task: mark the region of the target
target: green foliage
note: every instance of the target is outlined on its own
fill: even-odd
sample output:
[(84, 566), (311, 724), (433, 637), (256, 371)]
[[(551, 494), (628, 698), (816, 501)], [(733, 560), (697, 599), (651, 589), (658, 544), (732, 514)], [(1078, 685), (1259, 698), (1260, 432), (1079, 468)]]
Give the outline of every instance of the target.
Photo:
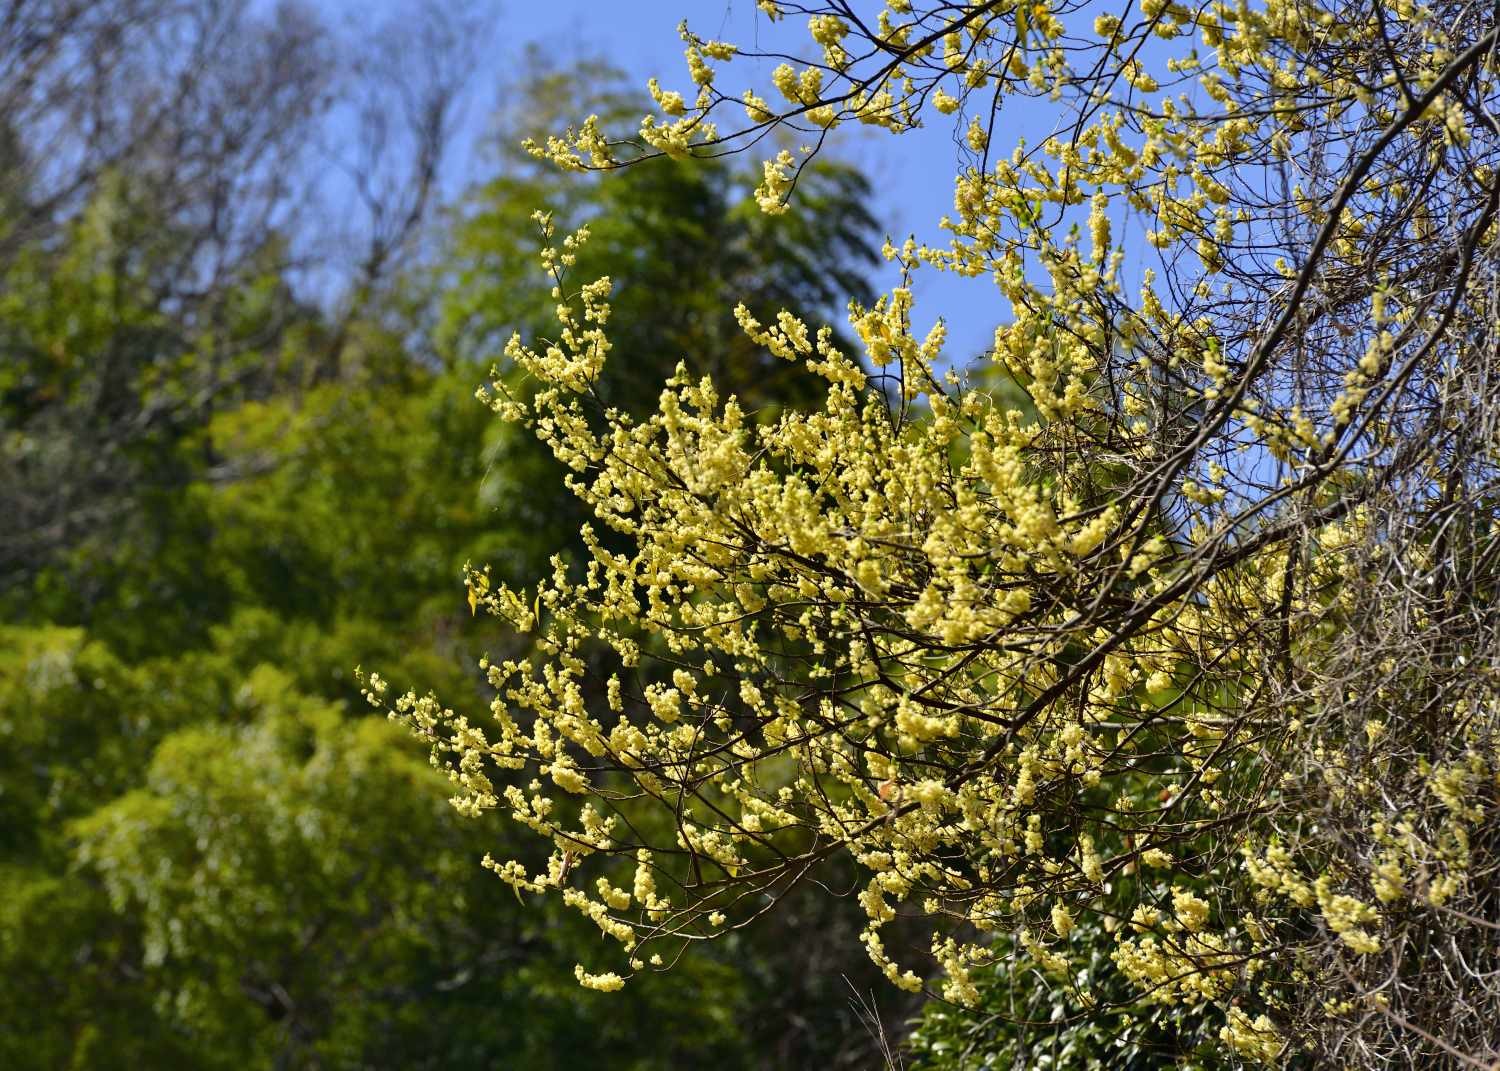
[(998, 962), (975, 973), (980, 998), (973, 1009), (934, 1000), (925, 1007), (907, 1044), (911, 1071), (1147, 1071), (1169, 1067), (1192, 1071), (1213, 1071), (1231, 1066), (1216, 1041), (1220, 1020), (1204, 1008), (1150, 1003), (1123, 981), (1108, 959), (1115, 942), (1096, 916), (1083, 918), (1070, 936), (1084, 963), (1068, 987), (1040, 975), (1008, 941), (997, 942)]
[[(730, 1015), (740, 984), (723, 966), (708, 963), (636, 995), (630, 1014), (672, 1020), (678, 1048), (652, 1056), (623, 1027), (596, 1029), (597, 997), (577, 989), (569, 965), (594, 940), (577, 919), (517, 912), (475, 860), (489, 846), (447, 808), (440, 779), (387, 722), (345, 714), (342, 704), (301, 692), (286, 674), (265, 665), (245, 673), (240, 628), (223, 628), (214, 650), (130, 668), (74, 631), (12, 631), (0, 675), (9, 770), (37, 768), (30, 792), (7, 793), (6, 829), (32, 831), (32, 843), (8, 843), (3, 872), (7, 909), (0, 921), (0, 960), (7, 1003), (34, 1012), (35, 1033), (0, 1043), (5, 1066), (245, 1065), (474, 1067), (524, 1052), (526, 1067), (568, 1067), (640, 1048), (643, 1067), (671, 1067), (678, 1058), (729, 1057), (743, 1048)], [(118, 727), (99, 716), (113, 709), (152, 713)], [(146, 755), (140, 785), (113, 794)], [(685, 996), (703, 987), (718, 995), (706, 1009)], [(103, 744), (91, 749), (77, 730), (92, 723)]]
[[(192, 308), (166, 300), (164, 274), (183, 249), (122, 180), (55, 236), (0, 264), (0, 434), (7, 460), (0, 501), (44, 539), (7, 541), (0, 644), (0, 1000), (25, 1031), (0, 1031), (0, 1067), (214, 1067), (623, 1068), (831, 1066), (861, 1043), (843, 976), (861, 965), (828, 905), (789, 911), (782, 930), (749, 933), (615, 999), (579, 989), (572, 968), (599, 944), (599, 932), (571, 911), (520, 905), (478, 860), (534, 852), (531, 842), (465, 822), (447, 805), (448, 786), (409, 739), (359, 704), (353, 669), (363, 661), (409, 684), (484, 699), (475, 661), (514, 642), (468, 612), (460, 577), (469, 560), (531, 573), (577, 529), (550, 458), (497, 422), (472, 396), (501, 335), (547, 316), (551, 298), (523, 275), (535, 253), (518, 221), (560, 187), (516, 166), (474, 193), (426, 278), (411, 278), (391, 322), (325, 323), (273, 270), (234, 277)], [(796, 401), (796, 384), (766, 377), (751, 352), (715, 348), (730, 333), (732, 296), (811, 309), (862, 287), (856, 269), (870, 256), (859, 175), (830, 167), (808, 184), (847, 209), (820, 223), (766, 223), (744, 208), (750, 186), (731, 170), (662, 166), (626, 183), (577, 187), (569, 196), (602, 236), (589, 270), (614, 273), (667, 333), (639, 331), (611, 391), (644, 406), (677, 361), (713, 352), (766, 407)], [(439, 361), (412, 356), (430, 324)], [(326, 358), (337, 333), (337, 373)]]
[[(156, 623), (151, 635), (162, 648), (191, 646), (195, 633), (181, 614), (180, 592), (201, 569), (214, 533), (191, 488), (215, 463), (205, 429), (217, 413), (292, 387), (304, 378), (314, 320), (275, 271), (275, 241), (204, 295), (184, 296), (182, 273), (199, 250), (125, 176), (110, 176), (75, 218), (0, 262), (0, 474), (0, 506), (12, 521), (0, 538), (0, 608), (13, 616), (75, 624), (149, 615)], [(205, 615), (223, 614), (228, 602), (205, 587)], [(108, 638), (117, 645), (128, 639), (118, 630)]]

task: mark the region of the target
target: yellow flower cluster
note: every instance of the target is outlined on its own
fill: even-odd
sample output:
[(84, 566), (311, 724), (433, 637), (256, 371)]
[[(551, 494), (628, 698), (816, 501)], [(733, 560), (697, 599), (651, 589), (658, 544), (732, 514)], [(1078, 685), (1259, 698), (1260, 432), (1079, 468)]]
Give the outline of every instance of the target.
[[(637, 146), (673, 155), (747, 143), (773, 124), (805, 131), (859, 120), (898, 132), (949, 114), (972, 156), (957, 171), (946, 246), (887, 246), (904, 283), (848, 318), (862, 353), (844, 353), (831, 331), (784, 311), (769, 323), (735, 310), (748, 341), (821, 381), (819, 405), (758, 419), (682, 366), (641, 420), (602, 405), (595, 389), (609, 352), (609, 279), (568, 290), (565, 272), (584, 233), (557, 239), (542, 216), (560, 331), (548, 344), (513, 338), (504, 352), (534, 388), (520, 399), (500, 376), (482, 395), (503, 418), (527, 423), (571, 472), (567, 486), (591, 511), (586, 560), (523, 592), (470, 573), (472, 605), (507, 619), (532, 649), (484, 667), (497, 699), (484, 729), (427, 697), (400, 696), (390, 709), (431, 743), (465, 814), (502, 809), (555, 845), (546, 869), (489, 863), (515, 889), (558, 894), (620, 944), (632, 972), (655, 962), (644, 950), (715, 936), (840, 851), (863, 870), (864, 947), (895, 985), (918, 990), (928, 974), (888, 953), (882, 931), (899, 918), (926, 918), (946, 999), (977, 1000), (972, 974), (1008, 932), (1045, 974), (1066, 976), (1085, 920), (1104, 920), (1116, 967), (1151, 1000), (1218, 1007), (1224, 1044), (1247, 1061), (1274, 1064), (1293, 1042), (1280, 1024), (1316, 1005), (1287, 994), (1340, 957), (1382, 956), (1394, 906), (1419, 895), (1435, 911), (1463, 888), (1494, 767), (1489, 743), (1435, 758), (1420, 778), (1421, 816), (1376, 805), (1375, 754), (1404, 738), (1397, 715), (1338, 720), (1337, 638), (1380, 554), (1379, 473), (1421, 471), (1391, 399), (1411, 384), (1439, 391), (1438, 337), (1467, 305), (1443, 312), (1405, 256), (1436, 234), (1400, 177), (1409, 166), (1462, 168), (1452, 216), (1483, 200), (1474, 168), (1452, 162), (1492, 141), (1443, 90), (1461, 75), (1494, 81), (1475, 30), (1400, 4), (1396, 30), (1304, 0), (1141, 4), (1144, 22), (1111, 13), (1067, 30), (1058, 3), (886, 4), (856, 25), (839, 4), (810, 16), (811, 59), (776, 65), (767, 87), (721, 92), (721, 69), (746, 52), (683, 31), (695, 100), (654, 83)], [(964, 376), (951, 368), (942, 321), (918, 331), (910, 276), (933, 269), (993, 283), (1002, 310), (985, 363)], [(1294, 798), (1357, 812), (1368, 851), (1350, 860), (1312, 832), (1262, 835), (1257, 822)], [(1001, 148), (988, 100), (1027, 97), (1058, 107), (1067, 135)], [(1331, 142), (1345, 145), (1341, 176), (1264, 205), (1267, 168)], [(596, 119), (533, 150), (567, 168), (618, 165)], [(755, 199), (765, 212), (786, 212), (808, 149), (766, 159)], [(722, 134), (708, 117), (742, 105), (749, 124)], [(1281, 939), (1306, 951), (1295, 971), (1270, 958)], [(614, 990), (626, 976), (578, 969), (583, 985)], [(1315, 955), (1308, 928), (1333, 936)], [(1374, 83), (1357, 72), (1400, 64)]]

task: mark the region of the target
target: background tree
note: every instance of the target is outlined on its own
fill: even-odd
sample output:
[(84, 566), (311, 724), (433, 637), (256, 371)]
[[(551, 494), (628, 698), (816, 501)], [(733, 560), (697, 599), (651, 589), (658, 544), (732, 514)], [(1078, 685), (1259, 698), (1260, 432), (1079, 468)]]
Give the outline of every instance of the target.
[[(844, 234), (759, 226), (742, 177), (689, 174), (617, 188), (565, 182), (502, 158), (450, 218), (430, 211), (451, 175), (419, 178), (425, 157), (397, 127), (376, 136), (352, 124), (350, 150), (394, 139), (370, 184), (371, 258), (310, 265), (301, 254), (313, 237), (357, 238), (316, 215), (282, 216), (241, 261), (188, 294), (177, 271), (211, 246), (194, 227), (212, 185), (183, 187), (171, 219), (130, 157), (12, 251), (0, 311), (6, 445), (20, 463), (4, 471), (6, 622), (0, 636), (0, 998), (26, 1028), (0, 1036), (0, 1064), (9, 1067), (679, 1067), (860, 1066), (868, 1039), (849, 1008), (847, 974), (870, 985), (841, 915), (810, 897), (781, 933), (729, 945), (615, 1007), (577, 987), (570, 966), (597, 945), (597, 930), (567, 911), (527, 911), (476, 862), (485, 854), (532, 854), (530, 841), (464, 824), (447, 807), (441, 779), (404, 734), (360, 708), (353, 668), (360, 662), (482, 702), (478, 655), (510, 641), (487, 621), (472, 619), (455, 584), (466, 561), (515, 559), (531, 569), (576, 526), (544, 508), (557, 470), (538, 447), (497, 447), (493, 420), (472, 395), (486, 356), (480, 333), (543, 322), (548, 292), (518, 270), (515, 236), (497, 223), (558, 193), (573, 197), (580, 218), (619, 214), (614, 251), (595, 254), (600, 270), (643, 275), (696, 301), (753, 283), (809, 309), (852, 286), (869, 255), (855, 172), (831, 166), (826, 186), (850, 200)], [(670, 202), (740, 251), (736, 277), (707, 268), (691, 280), (649, 268), (681, 253), (682, 234), (660, 223)], [(339, 94), (319, 115), (374, 106), (338, 78)], [(396, 99), (449, 101), (419, 82), (381, 88)], [(632, 359), (658, 370), (670, 364), (643, 331)], [(714, 330), (682, 319), (675, 342), (691, 352)], [(328, 56), (346, 57), (357, 45), (331, 34), (317, 38)], [(617, 390), (641, 392), (621, 373)]]
[[(237, 0), (185, 4), (19, 0), (0, 19), (0, 128), (9, 147), (0, 159), (0, 275), (13, 313), (6, 317), (0, 401), (0, 506), (16, 522), (0, 534), (0, 598), (15, 597), (62, 557), (73, 556), (68, 600), (87, 607), (98, 594), (76, 564), (85, 558), (103, 569), (123, 544), (152, 554), (162, 519), (150, 517), (148, 487), (170, 497), (182, 483), (182, 466), (199, 462), (185, 440), (218, 409), (324, 376), (338, 366), (349, 319), (398, 267), (433, 204), (433, 177), (442, 162), (466, 69), (465, 13), (422, 12), (431, 46), (395, 79), (389, 64), (376, 71), (372, 58), (395, 49), (396, 24), (354, 42), (337, 36), (309, 11), (291, 3), (265, 9)], [(333, 192), (318, 176), (329, 164), (348, 176), (366, 210), (333, 227), (316, 206)], [(359, 282), (326, 323), (314, 327), (313, 305), (326, 302), (355, 262)], [(386, 117), (379, 126), (344, 119), (349, 110)], [(396, 174), (395, 158), (412, 162)]]

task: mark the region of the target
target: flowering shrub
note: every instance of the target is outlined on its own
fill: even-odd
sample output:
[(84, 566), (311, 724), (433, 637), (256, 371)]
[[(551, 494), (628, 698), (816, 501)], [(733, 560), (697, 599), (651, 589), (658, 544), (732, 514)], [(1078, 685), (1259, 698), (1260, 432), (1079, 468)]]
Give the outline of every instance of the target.
[[(1371, 1066), (1434, 1059), (1479, 1066), (1496, 1057), (1496, 787), (1500, 780), (1495, 527), (1500, 307), (1495, 13), (1459, 3), (1200, 3), (936, 2), (807, 5), (762, 1), (767, 18), (808, 15), (809, 57), (774, 68), (771, 87), (723, 88), (742, 52), (684, 29), (691, 91), (651, 88), (659, 110), (622, 142), (593, 120), (531, 148), (568, 169), (751, 148), (773, 126), (806, 141), (766, 159), (758, 200), (766, 212), (796, 212), (796, 176), (833, 128), (856, 122), (904, 134), (923, 122), (953, 122), (965, 146), (944, 245), (886, 244), (906, 281), (873, 304), (849, 307), (859, 357), (798, 316), (737, 316), (747, 339), (822, 379), (820, 404), (764, 420), (683, 369), (665, 384), (655, 414), (632, 419), (595, 390), (610, 353), (610, 281), (569, 277), (583, 233), (544, 235), (559, 324), (552, 340), (511, 339), (505, 361), (531, 380), (524, 395), (505, 374), (480, 393), (503, 419), (530, 426), (571, 472), (567, 486), (591, 511), (587, 561), (521, 591), (470, 571), (470, 601), (533, 640), (527, 654), (482, 665), (497, 698), (485, 720), (369, 679), (369, 696), (429, 741), (467, 815), (500, 810), (555, 845), (547, 868), (485, 860), (518, 893), (560, 895), (620, 946), (617, 960), (578, 967), (581, 984), (606, 991), (764, 913), (837, 854), (857, 863), (865, 950), (895, 985), (966, 1005), (981, 999), (975, 976), (999, 958), (1033, 969), (1089, 1006), (1088, 942), (1108, 941), (1106, 992), (1207, 1014), (1226, 1057), (1271, 1065), (1303, 1053)], [(953, 272), (993, 288), (1008, 310), (982, 368), (960, 372), (945, 357), (942, 319), (923, 331), (908, 282), (919, 271)], [(1056, 133), (1037, 144), (1000, 145), (1006, 101), (1052, 111)], [(897, 922), (927, 934), (918, 948), (887, 944)]]

